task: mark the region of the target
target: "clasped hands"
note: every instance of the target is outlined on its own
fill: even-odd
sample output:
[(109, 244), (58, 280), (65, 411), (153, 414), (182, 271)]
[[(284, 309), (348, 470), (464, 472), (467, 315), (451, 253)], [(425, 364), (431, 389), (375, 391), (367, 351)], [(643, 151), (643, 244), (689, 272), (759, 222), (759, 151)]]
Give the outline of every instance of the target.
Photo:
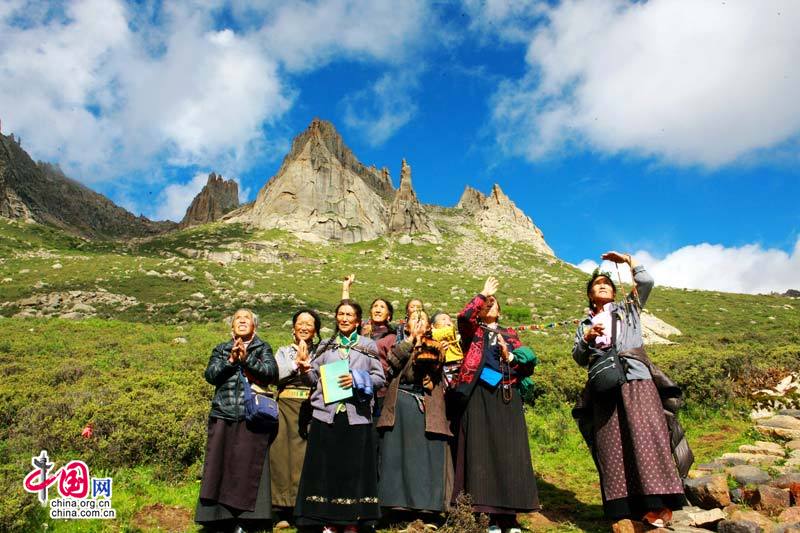
[(243, 341), (241, 337), (236, 337), (228, 358), (228, 362), (231, 364), (240, 363), (244, 363), (246, 359), (247, 355), (247, 351)]

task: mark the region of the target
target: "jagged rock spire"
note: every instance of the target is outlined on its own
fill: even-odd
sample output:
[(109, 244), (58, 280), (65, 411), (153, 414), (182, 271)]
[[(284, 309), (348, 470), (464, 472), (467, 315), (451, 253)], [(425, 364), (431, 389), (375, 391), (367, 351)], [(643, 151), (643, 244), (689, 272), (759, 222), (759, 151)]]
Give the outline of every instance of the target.
[(470, 186), (466, 187), (457, 206), (471, 216), (482, 230), (508, 240), (528, 242), (541, 252), (548, 255), (555, 256), (554, 252), (545, 241), (542, 231), (534, 224), (533, 220), (517, 207), (514, 203), (502, 190), (498, 184), (494, 184), (491, 193), (488, 197)]
[(239, 207), (238, 184), (233, 180), (225, 180), (220, 176), (213, 172), (209, 174), (207, 183), (194, 199), (188, 208), (184, 217), (180, 223), (180, 227), (185, 227), (217, 221), (227, 213)]
[(389, 217), (388, 228), (390, 232), (407, 234), (418, 233), (431, 234), (439, 238), (440, 233), (428, 216), (425, 210), (418, 200), (412, 186), (411, 177), (411, 167), (404, 158), (401, 164), (401, 179), (399, 188), (396, 192), (389, 210)]
[(260, 191), (252, 207), (227, 219), (232, 222), (245, 222), (259, 227), (285, 229), (306, 238), (355, 242), (374, 239), (386, 233), (387, 203), (393, 199), (394, 192), (388, 172), (365, 166), (353, 155), (331, 123), (315, 118), (305, 131), (294, 139), (291, 150), (284, 160), (279, 170)]

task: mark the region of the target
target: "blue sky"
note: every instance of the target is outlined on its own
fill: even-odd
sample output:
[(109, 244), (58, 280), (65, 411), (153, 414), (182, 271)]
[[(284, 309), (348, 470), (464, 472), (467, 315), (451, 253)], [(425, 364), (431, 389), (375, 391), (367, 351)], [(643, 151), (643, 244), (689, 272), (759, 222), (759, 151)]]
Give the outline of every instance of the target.
[(790, 0), (714, 4), (689, 0), (634, 2), (619, 0), (398, 2), (347, 0), (249, 3), (211, 0), (201, 3), (95, 0), (44, 3), (7, 0), (0, 7), (0, 117), (4, 132), (15, 131), (34, 158), (60, 163), (68, 174), (135, 212), (156, 218), (179, 218), (212, 169), (239, 181), (243, 200), (250, 200), (277, 169), (291, 141), (316, 116), (331, 120), (363, 163), (389, 167), (396, 184), (402, 157), (411, 163), (415, 189), (423, 202), (454, 206), (466, 184), (488, 192), (495, 181), (533, 219), (559, 257), (588, 269), (605, 249), (633, 250), (671, 285), (751, 292), (800, 288), (800, 98), (800, 74), (798, 70), (800, 5)]

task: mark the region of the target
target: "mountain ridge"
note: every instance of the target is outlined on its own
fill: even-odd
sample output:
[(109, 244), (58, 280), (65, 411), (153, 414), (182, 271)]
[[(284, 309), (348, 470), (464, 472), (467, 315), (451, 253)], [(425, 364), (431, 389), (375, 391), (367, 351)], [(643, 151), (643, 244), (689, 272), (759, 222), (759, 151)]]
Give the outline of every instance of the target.
[(49, 163), (35, 162), (13, 137), (0, 134), (0, 216), (52, 225), (69, 231), (85, 238), (123, 238), (152, 236), (176, 228), (177, 224), (170, 222), (154, 222), (142, 216), (138, 217), (118, 205), (103, 195), (94, 191), (65, 175), (59, 167)]

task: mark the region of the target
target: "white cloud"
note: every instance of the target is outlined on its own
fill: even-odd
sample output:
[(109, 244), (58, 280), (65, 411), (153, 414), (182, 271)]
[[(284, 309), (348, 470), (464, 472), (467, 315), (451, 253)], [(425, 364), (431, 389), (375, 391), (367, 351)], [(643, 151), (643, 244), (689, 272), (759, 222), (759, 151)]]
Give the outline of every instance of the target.
[(384, 74), (370, 87), (349, 96), (343, 100), (344, 110), (344, 121), (347, 126), (358, 131), (370, 145), (377, 146), (382, 144), (398, 130), (410, 121), (417, 112), (417, 106), (411, 94), (418, 88), (418, 72), (404, 71)]
[[(271, 15), (271, 19), (260, 30), (260, 37), (267, 48), (292, 71), (303, 71), (312, 69), (340, 57), (396, 64), (401, 63), (414, 55), (436, 32), (431, 32), (430, 27), (434, 22), (427, 2), (420, 0), (409, 0), (402, 3), (402, 7), (394, 0), (330, 0), (326, 1), (299, 1), (282, 3)], [(251, 12), (245, 12), (243, 16), (250, 16)], [(273, 3), (266, 9), (272, 9)]]
[[(800, 288), (800, 237), (790, 254), (778, 249), (765, 249), (757, 244), (750, 244), (739, 247), (727, 247), (705, 243), (682, 247), (660, 259), (645, 251), (634, 252), (634, 257), (650, 271), (658, 284), (675, 287), (755, 294), (777, 292)], [(587, 259), (576, 265), (583, 271), (590, 272), (597, 266), (597, 262)], [(624, 282), (631, 283), (628, 268), (619, 268)], [(616, 280), (616, 271), (611, 264), (604, 262), (602, 267), (612, 274)]]
[[(628, 153), (655, 157), (675, 163), (716, 167), (793, 139), (800, 131), (800, 80), (796, 59), (800, 53), (800, 4), (791, 0), (765, 0), (761, 2), (698, 2), (694, 0), (656, 0), (632, 3), (624, 0), (568, 0), (529, 16), (545, 18), (527, 40), (527, 75), (501, 84), (492, 101), (492, 122), (502, 147), (535, 160), (561, 150), (577, 147), (607, 153)], [(499, 2), (497, 31), (512, 40), (525, 32), (509, 33), (503, 21), (516, 12), (512, 8), (500, 9), (508, 2)]]
[(511, 42), (527, 42), (530, 38), (540, 17), (546, 12), (547, 4), (542, 1), (518, 0), (463, 0), (463, 7), (470, 16), (470, 29), (476, 33), (480, 39), (487, 43), (489, 35), (496, 35), (503, 40)]
[[(215, 168), (239, 174), (266, 153), (286, 144), (284, 139), (269, 138), (269, 131), (285, 132), (279, 123), (299, 96), (292, 83), (297, 77), (341, 58), (400, 68), (431, 41), (429, 5), (421, 0), (404, 3), (402, 16), (397, 15), (397, 4), (386, 0), (326, 0), (302, 2), (264, 2), (255, 7), (234, 0), (231, 12), (239, 24), (237, 31), (219, 26), (219, 12), (231, 4), (215, 1), (132, 4), (119, 0), (66, 0), (62, 5), (18, 1), (0, 2), (0, 111), (4, 131), (12, 131), (23, 138), (23, 145), (36, 158), (59, 163), (69, 175), (85, 183), (114, 183), (122, 196), (131, 187), (129, 175), (153, 188), (165, 182), (162, 166)], [(396, 110), (386, 121), (395, 126), (400, 120)], [(374, 93), (379, 108), (383, 93)]]

